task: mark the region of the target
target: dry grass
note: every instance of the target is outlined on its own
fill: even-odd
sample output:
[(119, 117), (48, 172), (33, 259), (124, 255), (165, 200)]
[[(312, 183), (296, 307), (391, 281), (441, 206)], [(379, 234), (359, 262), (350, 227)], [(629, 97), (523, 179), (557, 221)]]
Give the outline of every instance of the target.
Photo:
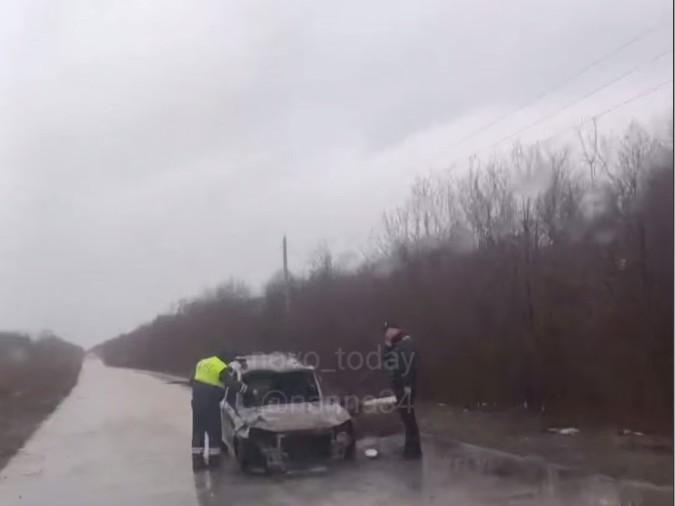
[(51, 338), (33, 342), (19, 336), (9, 336), (3, 333), (0, 337), (0, 470), (4, 467), (11, 457), (18, 451), (46, 417), (57, 407), (59, 403), (70, 391), (77, 381), (84, 353), (82, 349), (58, 339)]

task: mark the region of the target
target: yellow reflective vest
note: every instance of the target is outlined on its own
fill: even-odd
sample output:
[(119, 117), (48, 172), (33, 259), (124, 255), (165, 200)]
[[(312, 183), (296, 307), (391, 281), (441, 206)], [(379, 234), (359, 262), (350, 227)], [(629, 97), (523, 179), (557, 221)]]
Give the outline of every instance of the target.
[(206, 384), (219, 387), (224, 388), (224, 385), (220, 378), (221, 373), (229, 366), (226, 363), (216, 356), (212, 356), (201, 360), (197, 364), (195, 370), (194, 380)]

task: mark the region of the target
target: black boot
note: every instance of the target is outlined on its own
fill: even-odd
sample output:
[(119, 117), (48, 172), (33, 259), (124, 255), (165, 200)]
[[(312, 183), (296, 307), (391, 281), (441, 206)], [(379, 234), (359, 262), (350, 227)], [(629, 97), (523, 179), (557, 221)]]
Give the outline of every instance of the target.
[(206, 468), (206, 464), (202, 455), (192, 455), (192, 467), (193, 471), (197, 471), (202, 470)]
[(421, 459), (422, 455), (421, 447), (419, 439), (414, 439), (406, 442), (403, 453), (403, 458), (409, 460), (416, 460)]

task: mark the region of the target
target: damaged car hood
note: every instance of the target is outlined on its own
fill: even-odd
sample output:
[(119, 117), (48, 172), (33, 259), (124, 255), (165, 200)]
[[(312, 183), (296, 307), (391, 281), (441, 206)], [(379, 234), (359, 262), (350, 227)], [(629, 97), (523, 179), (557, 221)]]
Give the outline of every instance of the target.
[(339, 425), (351, 419), (348, 412), (338, 404), (330, 403), (315, 402), (311, 403), (281, 404), (269, 405), (257, 408), (251, 408), (241, 412), (242, 417), (248, 428), (257, 428), (277, 432), (296, 430), (325, 429)]

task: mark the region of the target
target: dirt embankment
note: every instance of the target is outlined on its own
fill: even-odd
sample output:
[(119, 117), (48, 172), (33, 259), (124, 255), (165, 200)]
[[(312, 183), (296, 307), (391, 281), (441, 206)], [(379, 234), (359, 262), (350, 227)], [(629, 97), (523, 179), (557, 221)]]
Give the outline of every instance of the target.
[(77, 382), (84, 354), (83, 349), (55, 337), (48, 337), (33, 342), (27, 337), (11, 333), (0, 333), (0, 470), (8, 462), (12, 455), (17, 452), (45, 418), (51, 413)]

